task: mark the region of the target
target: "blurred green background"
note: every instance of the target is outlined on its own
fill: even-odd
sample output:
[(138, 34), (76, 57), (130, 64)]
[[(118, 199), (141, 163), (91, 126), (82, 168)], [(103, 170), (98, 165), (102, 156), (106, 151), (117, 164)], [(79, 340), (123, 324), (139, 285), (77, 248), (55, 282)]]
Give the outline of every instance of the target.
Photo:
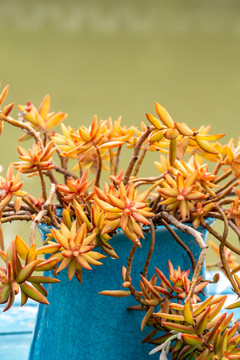
[[(69, 116), (65, 123), (76, 127), (82, 124), (88, 125), (95, 113), (101, 118), (123, 116), (123, 123), (138, 126), (145, 119), (145, 112), (154, 112), (154, 101), (158, 101), (167, 108), (176, 121), (186, 122), (192, 127), (198, 128), (202, 124), (211, 124), (213, 133), (226, 133), (226, 138), (233, 137), (237, 138), (240, 131), (239, 115), (240, 63), (240, 2), (236, 0), (201, 0), (103, 1), (42, 1), (0, 0), (0, 42), (1, 46), (0, 75), (2, 85), (11, 84), (8, 100), (23, 104), (28, 100), (38, 106), (46, 92), (51, 94), (51, 110), (68, 112)], [(0, 140), (1, 162), (5, 173), (8, 162), (17, 160), (16, 141), (21, 132), (6, 125), (4, 135)], [(28, 237), (26, 227), (19, 224), (14, 226), (8, 226), (7, 239), (11, 239), (17, 230), (24, 238)], [(154, 166), (146, 164), (145, 171), (147, 175), (156, 174)], [(13, 115), (17, 116), (17, 107)]]

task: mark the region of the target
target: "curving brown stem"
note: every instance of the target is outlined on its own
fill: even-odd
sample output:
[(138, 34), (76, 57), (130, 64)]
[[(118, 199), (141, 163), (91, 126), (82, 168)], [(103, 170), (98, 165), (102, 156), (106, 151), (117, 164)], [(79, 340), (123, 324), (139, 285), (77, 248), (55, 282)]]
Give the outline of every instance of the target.
[(232, 170), (231, 169), (225, 172), (225, 173), (218, 177), (212, 182), (215, 184), (217, 184), (228, 177), (228, 176), (232, 174)]
[(149, 135), (153, 129), (153, 127), (148, 126), (146, 131), (142, 134), (134, 148), (134, 151), (132, 157), (130, 161), (127, 169), (123, 180), (123, 184), (125, 185), (127, 184), (132, 173), (134, 167), (138, 159), (138, 156), (142, 145)]
[(42, 208), (47, 210), (52, 221), (52, 223), (55, 227), (60, 228), (60, 226), (58, 222), (57, 222), (55, 217), (51, 208), (52, 204), (52, 201), (54, 196), (56, 192), (56, 185), (53, 183), (51, 183), (51, 186), (49, 195), (47, 199)]
[(139, 294), (133, 286), (131, 282), (131, 272), (132, 264), (134, 256), (137, 246), (138, 245), (134, 244), (133, 245), (130, 252), (128, 259), (126, 272), (125, 281), (129, 281), (130, 282), (130, 286), (128, 287), (131, 293), (137, 301), (141, 304), (145, 306), (146, 305), (144, 301), (140, 296)]
[(136, 177), (142, 164), (144, 159), (147, 152), (147, 148), (145, 148), (144, 150), (143, 148), (142, 155), (141, 154), (140, 158), (137, 162), (135, 168), (133, 172), (133, 176)]
[(232, 229), (237, 235), (240, 241), (240, 230), (237, 226), (232, 220), (228, 220), (229, 225)]
[(59, 227), (59, 225), (56, 220), (53, 213), (52, 214), (51, 205), (55, 192), (55, 188), (56, 190), (55, 184), (52, 183), (49, 195), (45, 202), (43, 206), (43, 210), (40, 211), (35, 218), (32, 223), (30, 230), (30, 247), (34, 242), (35, 244), (35, 232), (38, 224), (43, 218), (45, 216), (49, 213), (49, 215), (51, 219), (54, 226)]
[(93, 184), (97, 187), (101, 186), (100, 185), (100, 180), (102, 168), (102, 159), (100, 151), (98, 147), (96, 145), (95, 147), (97, 154), (98, 158), (97, 171), (96, 175), (95, 184)]
[(227, 198), (220, 200), (216, 205), (220, 206), (225, 205), (231, 204), (234, 200), (234, 198)]
[(193, 275), (190, 290), (188, 296), (190, 303), (192, 303), (192, 299), (194, 292), (195, 287), (201, 270), (206, 256), (208, 246), (204, 243), (201, 233), (189, 226), (180, 222), (172, 215), (164, 211), (152, 217), (152, 221), (157, 220), (162, 218), (170, 223), (183, 232), (188, 234), (194, 237), (201, 250), (195, 269)]
[(143, 275), (146, 279), (147, 277), (148, 268), (151, 260), (151, 259), (154, 249), (156, 236), (155, 232), (155, 228), (152, 221), (150, 219), (151, 236), (151, 241), (147, 257), (144, 267), (143, 271)]
[(152, 212), (154, 212), (155, 213), (157, 209), (157, 207), (161, 198), (161, 197), (160, 193), (155, 199), (152, 206)]
[[(220, 234), (215, 230), (203, 219), (201, 222), (201, 225), (211, 234), (218, 240), (221, 242), (222, 240), (222, 235)], [(228, 248), (232, 251), (239, 255), (240, 255), (240, 249), (239, 249), (230, 243), (226, 241), (225, 242), (225, 246)], [(222, 217), (219, 215), (212, 212), (210, 212), (209, 215), (209, 217), (215, 218), (219, 219), (223, 221)], [(229, 220), (229, 225), (233, 228), (234, 232), (235, 230), (232, 226), (231, 222)]]
[[(36, 213), (40, 212), (39, 211), (34, 205), (35, 204), (30, 203), (32, 202), (30, 201), (26, 198), (24, 198), (21, 200), (27, 204), (29, 208), (28, 210), (31, 211), (31, 210)], [(22, 206), (20, 207), (24, 209), (24, 207)], [(25, 210), (27, 210), (26, 207)]]
[(0, 114), (0, 120), (1, 120), (5, 121), (12, 125), (16, 127), (18, 127), (25, 131), (30, 135), (37, 141), (35, 142), (39, 142), (42, 150), (44, 149), (44, 147), (41, 139), (39, 133), (36, 132), (31, 126), (26, 123), (15, 120), (6, 116), (2, 114)]
[(30, 247), (34, 242), (35, 244), (35, 232), (38, 224), (42, 219), (43, 217), (47, 215), (48, 211), (46, 210), (41, 210), (37, 215), (33, 221), (30, 229)]
[(144, 182), (149, 183), (157, 181), (162, 179), (163, 177), (164, 179), (164, 174), (160, 174), (159, 176), (153, 177), (147, 177), (137, 178), (132, 180), (133, 183), (140, 182)]
[(217, 175), (222, 165), (222, 162), (220, 161), (219, 160), (213, 172), (214, 175)]
[[(35, 205), (34, 208), (31, 207), (27, 205), (22, 204), (21, 205), (21, 210), (24, 210), (28, 212), (35, 212)], [(3, 209), (3, 212), (8, 211), (10, 211), (14, 209), (14, 204), (13, 202), (9, 202), (7, 206), (5, 206), (7, 207)], [(23, 202), (24, 200), (25, 199), (27, 198), (22, 198)], [(25, 203), (27, 204), (27, 202)]]
[(235, 292), (239, 295), (240, 295), (239, 289), (232, 275), (226, 258), (225, 255), (224, 249), (226, 241), (228, 234), (229, 225), (228, 224), (228, 220), (222, 208), (220, 207), (216, 207), (224, 222), (224, 228), (221, 242), (219, 248), (220, 257), (221, 259), (224, 271), (230, 282)]
[[(46, 174), (49, 178), (51, 182), (52, 183), (56, 185), (56, 187), (58, 183), (56, 178), (53, 173), (52, 170), (48, 170), (46, 173)], [(62, 196), (58, 189), (56, 188), (55, 190), (57, 198), (62, 207), (64, 207), (64, 203), (62, 199)]]
[[(67, 171), (68, 169), (68, 160), (70, 160), (66, 157), (60, 156), (59, 148), (58, 150), (57, 148), (57, 152), (58, 154), (60, 159), (61, 165), (62, 168)], [(64, 175), (64, 182), (66, 185), (68, 177), (65, 173)]]
[(120, 153), (121, 155), (122, 146), (119, 146), (117, 152), (116, 158), (114, 166), (114, 176), (115, 176), (117, 175), (120, 161)]
[(187, 253), (190, 259), (192, 266), (192, 270), (194, 273), (196, 265), (195, 259), (191, 251), (188, 246), (184, 243), (169, 224), (163, 219), (161, 221), (162, 223), (166, 228), (171, 235), (172, 235), (179, 245), (183, 247), (183, 248)]
[(47, 199), (46, 183), (45, 182), (42, 170), (41, 170), (40, 166), (37, 166), (37, 170), (39, 174), (41, 183), (42, 191), (42, 193), (44, 201), (48, 200)]
[(74, 179), (78, 179), (78, 178), (75, 174), (64, 168), (59, 166), (54, 162), (52, 162), (54, 165), (54, 170), (57, 172), (62, 174), (67, 177), (73, 177)]
[(30, 221), (32, 220), (32, 216), (28, 214), (12, 214), (14, 215), (10, 215), (3, 218), (1, 218), (1, 223), (11, 222), (12, 221), (19, 220), (24, 221), (22, 220), (26, 221)]
[(110, 163), (110, 175), (114, 175), (114, 156), (113, 151), (110, 147), (109, 149)]
[(228, 193), (230, 193), (233, 187), (237, 185), (238, 185), (238, 180), (235, 180), (231, 185), (227, 187), (225, 191), (221, 192), (217, 197), (209, 199), (209, 200), (203, 202), (202, 205), (206, 205), (213, 202), (216, 202), (226, 197)]
[(225, 184), (223, 184), (225, 185), (216, 191), (216, 195), (220, 194), (221, 192), (228, 188), (228, 186), (229, 186), (236, 181), (236, 178), (235, 177), (231, 179)]

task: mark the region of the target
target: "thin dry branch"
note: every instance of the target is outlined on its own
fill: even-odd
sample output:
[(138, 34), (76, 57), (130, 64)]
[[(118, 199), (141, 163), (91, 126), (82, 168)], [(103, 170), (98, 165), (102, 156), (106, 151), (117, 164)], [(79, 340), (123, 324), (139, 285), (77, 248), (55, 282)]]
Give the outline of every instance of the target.
[(142, 182), (143, 181), (147, 183), (151, 183), (162, 179), (163, 177), (164, 179), (164, 174), (161, 174), (155, 177), (145, 177), (133, 179), (131, 181), (134, 183), (138, 182)]
[(116, 158), (114, 166), (114, 173), (115, 177), (117, 175), (120, 161), (120, 156), (122, 148), (122, 146), (119, 146), (117, 152)]
[(235, 281), (232, 275), (226, 258), (225, 255), (224, 249), (226, 241), (228, 234), (229, 225), (228, 224), (228, 220), (222, 208), (220, 207), (216, 207), (224, 222), (224, 229), (221, 242), (219, 248), (220, 257), (221, 259), (224, 271), (232, 286), (234, 291), (238, 294), (239, 297), (240, 293), (238, 286)]
[(143, 148), (142, 155), (141, 154), (140, 158), (137, 162), (133, 173), (133, 176), (136, 177), (142, 164), (144, 159), (147, 152), (147, 148), (145, 148), (144, 150)]
[(231, 169), (225, 172), (225, 173), (218, 177), (212, 182), (215, 184), (217, 184), (228, 177), (228, 176), (232, 174), (232, 170)]
[(143, 275), (146, 279), (147, 275), (148, 269), (151, 259), (154, 249), (156, 236), (155, 232), (155, 228), (152, 221), (150, 219), (151, 236), (151, 241), (147, 257), (144, 267), (143, 271)]
[(75, 174), (64, 168), (60, 166), (59, 166), (54, 162), (52, 162), (54, 166), (54, 170), (59, 173), (63, 174), (65, 176), (69, 177), (73, 177), (75, 180), (79, 178), (75, 175)]
[[(215, 230), (203, 219), (201, 222), (201, 225), (211, 234), (219, 241), (221, 242), (222, 240), (222, 235), (220, 234)], [(225, 246), (231, 250), (232, 251), (239, 255), (240, 255), (240, 249), (239, 249), (230, 243), (226, 241), (225, 242)], [(210, 217), (219, 219), (223, 221), (222, 217), (219, 215), (212, 212), (210, 212), (209, 215)], [(229, 222), (230, 227), (232, 227), (231, 222)], [(233, 229), (235, 232), (234, 228)]]
[(192, 266), (192, 271), (194, 272), (196, 265), (195, 259), (191, 251), (187, 245), (183, 242), (173, 229), (169, 225), (163, 218), (161, 221), (164, 226), (165, 226), (168, 231), (174, 238), (177, 242), (187, 253), (190, 259)]
[(204, 206), (210, 203), (219, 201), (220, 200), (227, 196), (227, 194), (229, 194), (234, 186), (238, 185), (238, 180), (235, 180), (231, 185), (227, 187), (225, 191), (221, 192), (217, 197), (215, 197), (203, 202), (202, 205), (204, 205)]
[(32, 220), (32, 216), (31, 215), (23, 214), (14, 214), (12, 215), (11, 215), (4, 217), (1, 219), (1, 223), (11, 222), (17, 220), (26, 221), (30, 221)]
[(56, 185), (53, 183), (51, 183), (51, 186), (49, 195), (46, 201), (43, 206), (43, 209), (47, 209), (48, 212), (54, 226), (58, 228), (60, 227), (60, 226), (56, 220), (51, 208), (52, 204), (52, 201), (56, 192)]
[(37, 215), (33, 221), (30, 229), (30, 247), (34, 242), (35, 244), (35, 233), (37, 226), (44, 216), (46, 216), (48, 212), (47, 210), (41, 210)]
[(6, 121), (7, 122), (12, 125), (16, 127), (18, 127), (25, 131), (34, 138), (37, 143), (38, 141), (43, 151), (44, 147), (41, 139), (39, 133), (34, 130), (31, 126), (26, 123), (18, 121), (19, 120), (15, 120), (12, 118), (10, 118), (2, 114), (0, 114), (0, 120)]
[(126, 274), (125, 279), (125, 281), (129, 281), (131, 285), (128, 287), (131, 293), (137, 301), (141, 304), (145, 306), (146, 305), (144, 301), (140, 296), (139, 294), (133, 286), (131, 282), (131, 272), (132, 264), (134, 256), (137, 246), (136, 244), (133, 244), (128, 258)]
[(93, 184), (97, 187), (101, 186), (100, 185), (100, 180), (102, 168), (102, 160), (101, 153), (98, 147), (96, 145), (95, 147), (97, 154), (98, 158), (97, 171), (96, 175), (95, 184)]
[(139, 153), (142, 145), (149, 135), (153, 129), (153, 127), (148, 126), (146, 131), (142, 134), (137, 143), (135, 147), (134, 146), (134, 151), (132, 157), (130, 161), (123, 180), (124, 185), (126, 185), (128, 182), (131, 175), (136, 162), (137, 162)]
[(39, 175), (41, 183), (42, 191), (42, 193), (44, 201), (48, 200), (47, 199), (47, 196), (46, 185), (42, 171), (40, 167), (38, 165), (37, 168)]
[(163, 218), (163, 219), (167, 221), (183, 232), (188, 234), (194, 237), (201, 250), (192, 278), (191, 287), (188, 295), (188, 299), (192, 302), (192, 299), (194, 292), (195, 287), (206, 256), (208, 246), (204, 243), (201, 233), (189, 226), (180, 222), (172, 215), (168, 213), (163, 211), (152, 218), (152, 221)]

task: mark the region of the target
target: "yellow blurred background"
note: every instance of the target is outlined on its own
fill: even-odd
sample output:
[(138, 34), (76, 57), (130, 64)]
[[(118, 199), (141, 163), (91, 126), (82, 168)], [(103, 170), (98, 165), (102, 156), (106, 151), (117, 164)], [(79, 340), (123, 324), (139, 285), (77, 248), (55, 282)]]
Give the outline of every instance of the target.
[[(175, 0), (91, 1), (42, 1), (0, 0), (0, 78), (3, 87), (10, 82), (9, 102), (25, 104), (28, 99), (37, 106), (48, 92), (51, 96), (51, 111), (66, 111), (69, 115), (65, 122), (76, 128), (82, 124), (88, 125), (95, 113), (101, 118), (123, 116), (123, 124), (139, 126), (141, 121), (145, 121), (145, 112), (154, 112), (154, 100), (166, 107), (176, 121), (183, 121), (196, 128), (203, 124), (212, 126), (212, 133), (226, 133), (226, 141), (231, 137), (237, 138), (240, 133), (239, 107), (240, 71), (240, 2), (236, 0)], [(16, 141), (21, 132), (6, 125), (3, 137), (0, 138), (1, 163), (4, 168), (4, 175), (8, 162), (17, 160)], [(11, 239), (17, 231), (24, 237), (28, 237), (26, 227), (19, 224), (12, 226), (8, 226), (7, 239)], [(149, 175), (158, 173), (153, 165), (146, 164), (144, 171)], [(36, 188), (36, 179), (31, 189)], [(13, 114), (17, 117), (17, 106)], [(27, 187), (30, 180), (26, 180)]]

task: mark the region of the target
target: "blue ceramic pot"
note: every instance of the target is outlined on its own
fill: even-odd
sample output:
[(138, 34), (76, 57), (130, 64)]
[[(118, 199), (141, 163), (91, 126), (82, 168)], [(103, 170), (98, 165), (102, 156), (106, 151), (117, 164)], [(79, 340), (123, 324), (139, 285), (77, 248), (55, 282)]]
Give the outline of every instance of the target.
[[(35, 331), (29, 357), (29, 360), (140, 360), (150, 359), (154, 360), (159, 358), (159, 354), (148, 357), (153, 345), (141, 344), (141, 340), (152, 330), (146, 326), (143, 332), (139, 329), (144, 313), (139, 311), (127, 310), (127, 307), (134, 305), (136, 301), (133, 297), (115, 298), (98, 295), (99, 291), (121, 289), (122, 280), (121, 275), (121, 267), (126, 265), (132, 242), (119, 231), (110, 242), (120, 259), (113, 259), (106, 257), (103, 261), (103, 265), (95, 267), (90, 271), (83, 269), (83, 284), (79, 284), (75, 277), (70, 283), (67, 277), (67, 271), (60, 272), (61, 284), (47, 284), (49, 305), (39, 305)], [(191, 268), (191, 263), (187, 254), (162, 225), (156, 228), (156, 242), (154, 251), (148, 271), (148, 279), (153, 275), (155, 266), (161, 269), (164, 273), (168, 275), (168, 260), (169, 258), (175, 267), (180, 266), (182, 270)], [(148, 251), (151, 238), (151, 234), (146, 234), (145, 239), (141, 241), (143, 247), (136, 250), (132, 268), (132, 279), (136, 280), (135, 286), (139, 288), (140, 275), (144, 265)], [(179, 230), (174, 230), (189, 247), (197, 259), (200, 251), (195, 239)], [(49, 231), (48, 226), (40, 224), (39, 229), (43, 239)], [(198, 230), (203, 234), (205, 240), (207, 233), (201, 226)]]

